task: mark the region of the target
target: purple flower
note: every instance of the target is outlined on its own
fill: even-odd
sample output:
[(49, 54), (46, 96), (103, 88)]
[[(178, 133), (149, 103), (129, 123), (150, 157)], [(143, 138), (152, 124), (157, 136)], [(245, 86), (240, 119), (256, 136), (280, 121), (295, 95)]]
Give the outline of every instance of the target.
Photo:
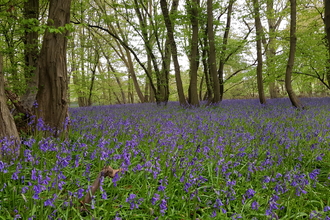
[(323, 211), (326, 212), (330, 211), (330, 206), (325, 206)]
[(258, 210), (259, 206), (258, 202), (257, 201), (253, 201), (251, 205), (251, 209), (256, 210)]
[(151, 202), (154, 206), (159, 199), (160, 199), (160, 195), (155, 193), (153, 199), (152, 197)]
[(167, 201), (164, 199), (162, 199), (160, 205), (160, 211), (162, 214), (166, 214), (165, 213), (167, 209)]
[(14, 172), (12, 175), (11, 179), (16, 180), (18, 180), (18, 177), (17, 173), (19, 172)]
[(253, 197), (256, 192), (252, 189), (248, 189), (245, 194), (245, 196), (249, 199)]
[(320, 212), (313, 210), (310, 214), (310, 219), (322, 219), (322, 216)]
[(0, 160), (0, 172), (7, 173), (7, 170), (5, 169), (6, 167), (6, 163), (5, 163)]
[(223, 206), (223, 204), (221, 200), (222, 199), (217, 198), (213, 206), (214, 208), (219, 209), (220, 209), (221, 206)]
[(214, 209), (212, 213), (210, 216), (212, 218), (216, 217), (217, 215), (217, 213)]
[(141, 204), (143, 200), (142, 198), (138, 199), (137, 199), (135, 194), (130, 194), (128, 198), (126, 199), (126, 203), (127, 201), (130, 205), (130, 209), (138, 209), (140, 204)]
[(82, 198), (84, 196), (83, 192), (84, 194), (84, 189), (80, 188), (79, 188), (77, 192), (77, 195), (78, 199)]
[(320, 173), (320, 169), (314, 169), (313, 171), (309, 173), (310, 180), (311, 179), (313, 180), (316, 179), (318, 174)]
[(167, 188), (165, 186), (161, 185), (160, 185), (157, 190), (159, 191), (163, 191)]
[(53, 198), (48, 199), (44, 202), (44, 206), (48, 206), (55, 207), (53, 203), (54, 203), (54, 202), (57, 197), (57, 195), (55, 194), (53, 194)]

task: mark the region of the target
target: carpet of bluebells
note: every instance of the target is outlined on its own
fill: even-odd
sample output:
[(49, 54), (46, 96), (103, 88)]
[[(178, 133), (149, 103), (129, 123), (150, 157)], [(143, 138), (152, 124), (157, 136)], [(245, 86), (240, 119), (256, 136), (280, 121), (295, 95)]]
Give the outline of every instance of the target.
[[(138, 104), (103, 106), (70, 109), (71, 125), (68, 138), (42, 138), (42, 126), (34, 133), (33, 137), (23, 137), (20, 154), (16, 160), (7, 161), (4, 157), (0, 163), (0, 219), (174, 219), (262, 219), (330, 219), (330, 98), (301, 99), (307, 108), (298, 111), (292, 107), (288, 99), (269, 100), (266, 106), (259, 105), (258, 100), (225, 100), (218, 105), (184, 109), (177, 103), (170, 103), (166, 106), (158, 106), (154, 104)], [(81, 212), (81, 201), (98, 174), (105, 165), (111, 165), (114, 169), (123, 168), (113, 179), (107, 178), (101, 179), (101, 186), (85, 212)], [(7, 151), (8, 140), (2, 140), (3, 153)]]

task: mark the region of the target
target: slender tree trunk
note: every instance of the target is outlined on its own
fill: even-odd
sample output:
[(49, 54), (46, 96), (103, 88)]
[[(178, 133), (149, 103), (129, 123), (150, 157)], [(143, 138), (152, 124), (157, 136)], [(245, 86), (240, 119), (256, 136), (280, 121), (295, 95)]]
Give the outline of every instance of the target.
[(219, 65), (218, 72), (220, 87), (220, 101), (222, 101), (224, 92), (224, 68), (226, 60), (226, 53), (229, 35), (230, 30), (231, 26), (231, 20), (233, 4), (234, 4), (235, 0), (229, 0), (227, 12), (227, 16), (226, 27), (223, 37), (223, 41), (221, 55)]
[(165, 48), (162, 64), (163, 62), (163, 65), (161, 73), (161, 83), (160, 92), (164, 98), (162, 101), (166, 103), (163, 103), (166, 105), (168, 101), (169, 97), (169, 76), (170, 72), (171, 56), (171, 46), (168, 37), (166, 37), (165, 44)]
[(141, 89), (138, 82), (137, 77), (135, 73), (133, 62), (131, 55), (128, 49), (125, 49), (127, 56), (127, 61), (126, 59), (128, 70), (132, 78), (135, 90), (138, 96), (141, 103), (145, 102), (144, 101), (144, 97)]
[[(26, 27), (24, 40), (25, 66), (26, 64), (25, 77), (27, 84), (27, 88), (25, 94), (21, 98), (21, 103), (24, 108), (31, 110), (36, 99), (38, 84), (38, 79), (39, 79), (37, 66), (38, 56), (39, 51), (38, 48), (38, 38), (39, 36), (37, 31), (33, 31), (33, 29), (37, 24), (33, 25), (27, 25)], [(34, 19), (34, 22), (38, 22), (39, 16), (39, 0), (29, 0), (24, 3), (24, 15), (25, 19)]]
[(256, 36), (257, 52), (257, 62), (258, 60), (257, 69), (257, 82), (258, 88), (259, 100), (261, 104), (266, 104), (266, 100), (263, 87), (262, 67), (263, 66), (262, 51), (262, 36), (263, 32), (261, 23), (260, 19), (259, 4), (258, 0), (253, 0), (253, 2), (254, 6), (253, 6), (255, 17)]
[(327, 40), (328, 52), (328, 66), (326, 76), (328, 83), (329, 87), (330, 85), (330, 1), (328, 0), (324, 0), (324, 9), (325, 7), (324, 17), (325, 31)]
[(213, 91), (212, 86), (212, 79), (211, 79), (209, 67), (208, 62), (209, 52), (207, 48), (208, 48), (207, 32), (208, 32), (206, 27), (203, 31), (204, 31), (204, 35), (202, 40), (200, 40), (200, 44), (202, 48), (202, 58), (203, 70), (205, 78), (205, 82), (207, 91), (205, 97), (204, 96), (203, 100), (208, 100), (209, 103), (213, 102), (212, 101), (212, 95)]
[[(114, 76), (115, 76), (116, 81), (120, 89), (121, 94), (123, 102), (122, 100), (122, 102), (124, 105), (127, 101), (126, 102), (126, 98), (122, 85), (120, 78), (117, 76), (117, 72), (111, 64), (109, 59), (107, 57), (108, 67), (109, 74), (111, 70), (112, 71)], [(108, 79), (110, 80), (111, 79), (110, 74), (109, 75)]]
[[(16, 156), (19, 152), (19, 146), (20, 140), (18, 132), (12, 115), (9, 110), (7, 105), (7, 101), (4, 89), (4, 82), (3, 61), (3, 57), (1, 53), (0, 54), (0, 160), (6, 157), (7, 156), (10, 158), (16, 154)], [(14, 142), (10, 144), (7, 143), (10, 143), (8, 140), (6, 144), (2, 144), (2, 140), (5, 138)], [(8, 146), (4, 147), (4, 146), (8, 144), (10, 146)], [(9, 150), (8, 152), (6, 151)]]
[(205, 76), (203, 75), (200, 82), (199, 89), (199, 99), (202, 100), (203, 100), (203, 95), (202, 97), (203, 93), (203, 85)]
[(198, 20), (199, 0), (192, 0), (189, 2), (190, 10), (190, 18), (192, 26), (191, 48), (190, 61), (190, 74), (189, 95), (189, 104), (190, 104), (194, 106), (199, 106), (198, 91), (197, 86), (198, 88), (198, 82), (197, 77), (199, 58), (198, 43), (199, 27)]
[(215, 44), (215, 40), (213, 26), (213, 0), (207, 0), (207, 25), (208, 29), (209, 49), (209, 64), (210, 74), (213, 80), (213, 98), (212, 103), (216, 103), (220, 102), (220, 89), (219, 80), (216, 68), (216, 57)]
[[(266, 40), (264, 40), (265, 42), (266, 56), (266, 64), (268, 68), (269, 69), (276, 55), (275, 33), (279, 26), (282, 19), (282, 17), (281, 16), (277, 17), (277, 21), (275, 18), (274, 11), (274, 0), (268, 0), (267, 3), (267, 13), (266, 13), (269, 31), (268, 43), (266, 46)], [(268, 75), (271, 79), (268, 86), (269, 90), (270, 98), (278, 98), (277, 87), (275, 82), (275, 78), (272, 78), (272, 74), (270, 70), (268, 70)]]
[[(186, 106), (187, 105), (184, 93), (180, 72), (180, 66), (178, 61), (177, 52), (176, 41), (175, 43), (173, 32), (174, 27), (169, 16), (169, 14), (166, 0), (160, 0), (161, 7), (166, 27), (167, 31), (167, 36), (169, 40), (171, 47), (172, 56), (174, 65), (175, 75), (179, 100), (179, 101), (182, 106)], [(173, 0), (173, 4), (178, 4), (179, 0), (175, 0), (174, 2)]]
[(293, 90), (291, 82), (292, 71), (294, 64), (295, 55), (297, 38), (296, 37), (296, 0), (290, 0), (290, 7), (291, 5), (290, 16), (291, 19), (290, 24), (290, 45), (289, 56), (287, 66), (286, 68), (285, 83), (286, 90), (293, 106), (299, 109), (303, 107)]
[[(64, 31), (61, 33), (52, 33), (46, 30), (44, 37), (40, 55), (39, 70), (39, 88), (37, 96), (38, 108), (38, 117), (42, 119), (46, 125), (55, 130), (53, 135), (58, 136), (62, 131), (66, 130), (65, 121), (68, 116), (67, 87), (67, 60), (66, 56), (68, 31)], [(50, 0), (49, 9), (48, 26), (55, 28), (64, 27), (65, 25), (70, 23), (70, 12), (71, 0)]]
[(91, 70), (92, 74), (91, 81), (89, 89), (89, 94), (87, 104), (88, 102), (88, 106), (92, 106), (93, 102), (92, 101), (92, 96), (95, 80), (96, 69), (99, 61), (98, 59), (94, 65), (93, 69)]

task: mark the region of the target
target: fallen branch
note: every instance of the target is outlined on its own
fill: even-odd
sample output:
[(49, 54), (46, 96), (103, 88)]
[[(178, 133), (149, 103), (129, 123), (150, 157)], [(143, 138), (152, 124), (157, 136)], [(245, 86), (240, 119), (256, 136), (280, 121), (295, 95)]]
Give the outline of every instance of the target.
[(121, 169), (114, 169), (110, 166), (105, 166), (98, 175), (94, 182), (93, 183), (90, 189), (84, 198), (84, 200), (80, 201), (83, 207), (82, 211), (87, 211), (85, 204), (88, 203), (92, 202), (92, 198), (97, 190), (100, 188), (101, 181), (101, 177), (107, 177), (114, 178), (114, 177), (118, 171), (119, 172), (123, 170)]

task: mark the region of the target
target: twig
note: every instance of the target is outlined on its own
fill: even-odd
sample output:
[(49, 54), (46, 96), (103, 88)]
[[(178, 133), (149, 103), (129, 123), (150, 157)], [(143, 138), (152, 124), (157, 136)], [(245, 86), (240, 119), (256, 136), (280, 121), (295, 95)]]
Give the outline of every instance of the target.
[(91, 188), (84, 198), (85, 199), (79, 202), (82, 204), (83, 208), (82, 210), (86, 211), (87, 210), (85, 205), (86, 203), (90, 203), (92, 200), (92, 198), (96, 191), (99, 189), (101, 181), (101, 177), (107, 177), (114, 178), (114, 177), (118, 171), (119, 172), (123, 170), (121, 169), (114, 169), (110, 166), (105, 166), (98, 175), (91, 187)]

